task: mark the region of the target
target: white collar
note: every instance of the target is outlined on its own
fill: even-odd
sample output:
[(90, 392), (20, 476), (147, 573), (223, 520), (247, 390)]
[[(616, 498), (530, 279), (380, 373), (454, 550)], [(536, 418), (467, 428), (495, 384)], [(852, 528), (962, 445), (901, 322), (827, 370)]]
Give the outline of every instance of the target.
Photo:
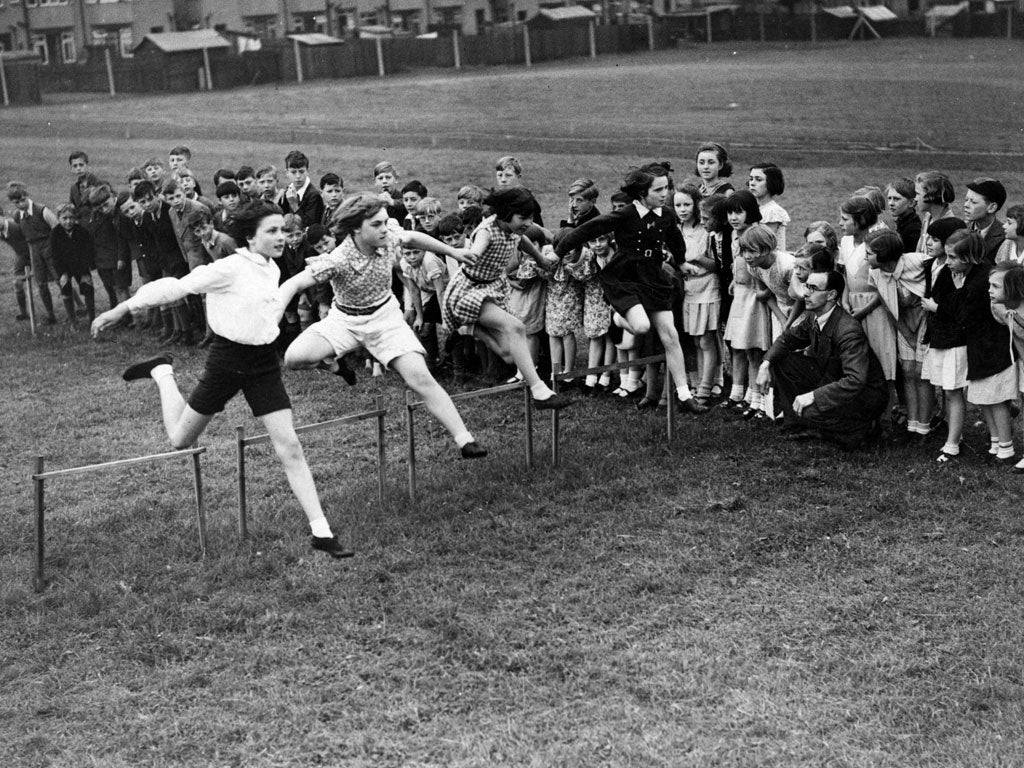
[(311, 179), (307, 172), (306, 179), (302, 187), (297, 190), (297, 194), (300, 200), (311, 183)]
[(650, 209), (638, 200), (634, 200), (633, 203), (641, 218), (642, 218), (651, 212), (660, 217), (662, 214), (662, 206), (655, 209)]
[(822, 315), (815, 317), (816, 321), (818, 324), (819, 330), (823, 329), (824, 326), (835, 310), (837, 305), (833, 305), (832, 309)]
[(236, 253), (237, 253), (248, 260), (260, 266), (264, 266), (273, 263), (273, 259), (267, 258), (257, 253), (253, 252), (245, 246), (241, 246), (236, 249)]

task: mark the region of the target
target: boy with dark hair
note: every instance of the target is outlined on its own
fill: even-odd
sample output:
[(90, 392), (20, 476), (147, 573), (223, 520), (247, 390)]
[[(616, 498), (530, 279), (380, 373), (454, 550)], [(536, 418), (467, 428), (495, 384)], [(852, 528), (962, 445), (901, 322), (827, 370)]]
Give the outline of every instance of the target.
[[(170, 205), (157, 194), (157, 190), (151, 182), (145, 181), (138, 184), (132, 194), (133, 199), (139, 203), (144, 210), (141, 227), (143, 239), (143, 250), (148, 254), (147, 267), (153, 280), (163, 277), (181, 278), (190, 272), (171, 219)], [(160, 307), (164, 334), (160, 338), (160, 343), (191, 342), (190, 326), (191, 317), (187, 306), (183, 301)]]
[(235, 180), (238, 185), (243, 197), (243, 204), (248, 200), (259, 196), (255, 171), (251, 166), (243, 165), (238, 170), (235, 176)]
[(108, 297), (110, 309), (128, 298), (131, 282), (131, 269), (130, 256), (126, 251), (119, 232), (120, 220), (116, 197), (108, 185), (100, 185), (92, 190), (89, 197), (91, 215), (88, 221), (84, 223), (92, 238), (95, 251), (95, 266)]
[(215, 190), (222, 182), (229, 181), (236, 181), (236, 175), (234, 171), (225, 168), (221, 168), (214, 173), (213, 180)]
[(285, 214), (294, 213), (301, 217), (304, 228), (314, 224), (321, 223), (324, 210), (324, 202), (318, 189), (313, 185), (309, 175), (309, 161), (306, 155), (300, 151), (292, 150), (285, 158), (286, 171), (289, 178), (289, 184), (281, 194), (277, 202)]
[(996, 214), (1005, 203), (1007, 194), (1003, 184), (995, 179), (987, 177), (974, 178), (967, 186), (968, 191), (964, 200), (964, 219), (971, 230), (979, 233), (983, 237), (985, 247), (984, 262), (988, 267), (994, 264), (996, 255), (1005, 238), (1002, 222), (997, 219)]
[(161, 191), (164, 200), (169, 207), (169, 215), (175, 235), (182, 253), (185, 257), (190, 271), (196, 267), (206, 262), (202, 247), (185, 222), (186, 217), (195, 211), (209, 211), (204, 205), (188, 198), (179, 181), (172, 178), (165, 183)]
[(216, 189), (216, 194), (220, 208), (215, 214), (213, 218), (214, 227), (219, 231), (228, 234), (230, 230), (232, 220), (235, 213), (240, 208), (242, 195), (240, 188), (234, 180), (229, 180), (219, 183)]
[(100, 184), (100, 180), (89, 171), (89, 160), (87, 154), (83, 151), (78, 150), (70, 153), (68, 161), (70, 168), (75, 180), (70, 189), (69, 200), (81, 213), (88, 205), (88, 192), (90, 187), (94, 187)]
[(28, 195), (28, 188), (21, 182), (13, 181), (8, 184), (8, 198), (15, 206), (14, 220), (19, 226), (28, 244), (33, 275), (46, 315), (44, 322), (50, 326), (56, 323), (49, 283), (58, 279), (53, 266), (49, 244), (50, 233), (58, 223), (57, 216), (46, 206), (35, 203)]
[(82, 224), (78, 222), (75, 207), (68, 202), (58, 206), (57, 213), (59, 225), (50, 231), (50, 249), (69, 323), (73, 327), (78, 326), (73, 292), (72, 279), (78, 284), (78, 289), (84, 300), (90, 323), (95, 318), (94, 295), (91, 272), (95, 262), (95, 250), (91, 236)]
[(186, 216), (185, 223), (203, 248), (208, 261), (216, 261), (229, 255), (237, 250), (237, 244), (231, 236), (215, 229), (211, 214), (206, 211), (193, 211)]
[(322, 198), (324, 203), (324, 211), (321, 217), (321, 224), (328, 226), (334, 211), (338, 206), (344, 197), (345, 193), (343, 179), (338, 175), (334, 173), (327, 173), (322, 176), (319, 184)]

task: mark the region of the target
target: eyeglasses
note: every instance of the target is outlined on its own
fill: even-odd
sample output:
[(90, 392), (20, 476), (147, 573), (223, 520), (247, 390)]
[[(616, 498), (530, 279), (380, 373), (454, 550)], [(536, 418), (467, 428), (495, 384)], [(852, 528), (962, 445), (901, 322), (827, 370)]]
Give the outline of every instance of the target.
[(807, 293), (824, 292), (831, 290), (826, 287), (819, 287), (808, 284), (806, 284)]

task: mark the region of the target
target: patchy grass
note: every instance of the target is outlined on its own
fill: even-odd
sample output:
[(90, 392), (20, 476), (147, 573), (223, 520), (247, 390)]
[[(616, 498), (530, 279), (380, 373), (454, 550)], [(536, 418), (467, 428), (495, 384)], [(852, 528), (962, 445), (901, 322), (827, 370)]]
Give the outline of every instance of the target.
[[(299, 424), (365, 408), (381, 393), (388, 404), (388, 499), (377, 505), (371, 424), (306, 436), (304, 444), (332, 522), (359, 549), (357, 558), (342, 565), (308, 551), (304, 521), (269, 448), (250, 452), (251, 538), (235, 540), (234, 425), (262, 431), (238, 400), (205, 433), (203, 465), (212, 551), (205, 561), (198, 556), (186, 463), (56, 480), (47, 484), (49, 589), (32, 593), (32, 456), (58, 468), (167, 450), (151, 385), (122, 383), (120, 368), (155, 348), (150, 336), (124, 332), (94, 344), (60, 326), (33, 340), (21, 325), (3, 324), (6, 421), (0, 439), (0, 690), (0, 764), (14, 766), (400, 766), (1007, 766), (1024, 762), (1020, 483), (970, 453), (956, 467), (934, 467), (931, 448), (887, 447), (861, 455), (776, 440), (773, 429), (712, 416), (683, 419), (676, 443), (665, 444), (663, 418), (608, 399), (579, 402), (564, 419), (560, 469), (547, 466), (547, 420), (537, 422), (538, 468), (523, 466), (518, 398), (465, 402), (466, 421), (493, 453), (486, 461), (461, 463), (436, 422), (418, 420), (420, 503), (405, 498), (402, 390), (393, 376), (341, 389), (329, 375), (286, 373)], [(995, 41), (894, 41), (790, 50), (775, 48), (758, 61), (747, 47), (727, 66), (725, 47), (639, 58), (653, 85), (637, 98), (668, 104), (681, 73), (700, 78), (682, 101), (747, 88), (773, 71), (793, 78), (771, 110), (794, 123), (777, 129), (779, 147), (812, 135), (801, 112), (820, 103), (822, 136), (841, 107), (859, 132), (892, 138), (887, 110), (906, 86), (859, 88), (894, 71), (881, 54), (898, 56), (914, 88), (925, 94), (1002, 76), (1004, 43)], [(91, 129), (99, 100), (3, 113), (37, 128), (19, 139), (5, 136), (4, 177), (27, 177), (44, 200), (63, 198), (65, 149), (72, 143), (86, 147), (100, 170), (118, 169), (189, 136), (191, 119), (223, 135), (191, 142), (201, 169), (282, 156), (291, 145), (260, 140), (241, 147), (223, 134), (258, 106), (286, 127), (315, 88), (326, 109), (342, 111), (330, 94), (377, 96), (385, 114), (395, 98), (413, 113), (433, 76), (302, 87), (221, 95), (113, 101), (125, 125), (151, 117), (153, 135), (112, 144)], [(487, 109), (478, 128), (492, 143), (460, 152), (428, 141), (387, 150), (407, 173), (448, 192), (467, 179), (487, 180), (492, 160), (507, 149), (498, 126), (511, 119), (563, 136), (566, 114), (549, 94), (560, 76), (608, 82), (617, 61), (525, 72), (481, 72), (444, 87), (463, 94), (424, 99), (416, 124), (462, 126), (447, 113), (452, 103), (477, 104), (498, 85), (541, 106), (532, 111)], [(792, 154), (785, 199), (798, 228), (830, 213), (849, 188), (933, 165), (928, 156), (851, 154), (832, 159)], [(540, 142), (516, 144), (553, 220), (563, 207), (562, 188), (586, 169), (608, 190), (623, 167), (643, 158), (597, 146), (603, 131), (625, 143), (615, 107), (607, 123), (579, 121), (586, 153), (562, 154)], [(667, 138), (679, 125), (681, 167), (698, 135), (740, 140), (765, 133), (710, 111), (651, 130)], [(316, 165), (357, 177), (382, 153), (380, 146), (307, 145)], [(952, 147), (974, 147), (968, 124), (912, 109), (903, 114), (908, 125), (934, 121)], [(952, 161), (959, 179), (1012, 166), (967, 155)], [(182, 387), (192, 386), (203, 356), (184, 349), (178, 369)], [(46, 121), (61, 113), (60, 134), (80, 122), (84, 139), (44, 140)], [(355, 137), (371, 132), (377, 115), (350, 115)], [(795, 73), (828, 78), (831, 90), (815, 95)], [(635, 88), (637, 69), (629, 66), (610, 88)], [(7, 289), (0, 296), (0, 317), (14, 315)], [(763, 153), (737, 152), (740, 172)], [(983, 452), (981, 430), (968, 428), (967, 442)], [(965, 55), (976, 55), (969, 73), (952, 75)], [(183, 132), (160, 126), (173, 113)], [(952, 95), (941, 109), (963, 108)]]

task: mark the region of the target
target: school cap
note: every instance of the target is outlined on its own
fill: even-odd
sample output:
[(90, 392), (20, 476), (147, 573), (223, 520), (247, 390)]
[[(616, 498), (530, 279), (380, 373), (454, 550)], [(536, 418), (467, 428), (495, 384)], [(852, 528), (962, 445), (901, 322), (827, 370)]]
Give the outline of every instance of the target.
[(967, 228), (966, 222), (956, 217), (946, 217), (937, 220), (930, 224), (927, 230), (928, 235), (944, 243), (955, 231)]
[(1007, 193), (1002, 183), (995, 179), (987, 177), (980, 177), (974, 179), (966, 185), (968, 190), (972, 191), (982, 196), (988, 201), (997, 205), (997, 208), (1001, 208), (1004, 204), (1007, 198)]
[(231, 180), (220, 182), (216, 189), (216, 195), (218, 198), (230, 194), (240, 195), (241, 191), (236, 182)]

